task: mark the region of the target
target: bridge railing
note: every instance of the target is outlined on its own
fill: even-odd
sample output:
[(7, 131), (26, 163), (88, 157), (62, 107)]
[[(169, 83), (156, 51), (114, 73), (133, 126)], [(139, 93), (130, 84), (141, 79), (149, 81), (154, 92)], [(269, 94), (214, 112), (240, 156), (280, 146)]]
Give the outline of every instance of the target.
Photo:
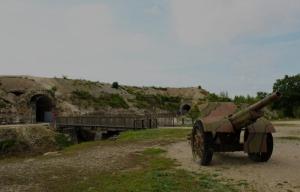
[(137, 118), (129, 117), (88, 117), (84, 116), (82, 117), (57, 117), (56, 120), (55, 124), (57, 128), (69, 126), (74, 127), (88, 127), (105, 128), (109, 128), (128, 129), (136, 129), (153, 128), (157, 128), (157, 119), (149, 118), (145, 118), (135, 117)]

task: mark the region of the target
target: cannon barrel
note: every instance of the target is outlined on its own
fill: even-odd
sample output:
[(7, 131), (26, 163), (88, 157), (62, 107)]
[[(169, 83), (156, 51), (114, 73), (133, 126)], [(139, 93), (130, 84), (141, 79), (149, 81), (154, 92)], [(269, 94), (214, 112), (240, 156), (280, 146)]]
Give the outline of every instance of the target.
[(236, 131), (242, 128), (247, 126), (255, 121), (259, 118), (263, 116), (263, 112), (260, 110), (275, 101), (279, 99), (281, 97), (281, 93), (279, 92), (274, 92), (274, 93), (268, 96), (254, 104), (241, 111), (234, 114), (229, 117), (229, 119)]

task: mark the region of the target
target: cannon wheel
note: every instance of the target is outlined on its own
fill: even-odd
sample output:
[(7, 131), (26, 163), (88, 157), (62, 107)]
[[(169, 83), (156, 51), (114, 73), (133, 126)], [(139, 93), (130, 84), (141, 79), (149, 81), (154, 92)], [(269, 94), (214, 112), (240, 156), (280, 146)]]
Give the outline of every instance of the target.
[(194, 157), (195, 158), (199, 158), (201, 161), (201, 165), (205, 166), (209, 165), (212, 160), (213, 154), (213, 144), (212, 146), (213, 141), (213, 137), (211, 132), (204, 132), (203, 126), (201, 122), (202, 121), (197, 121), (194, 126), (192, 131), (191, 144), (192, 150)]
[[(253, 153), (248, 153), (249, 158), (254, 161), (257, 162), (267, 162), (271, 157), (273, 150), (273, 138), (272, 133), (267, 133), (267, 139), (266, 137), (267, 147), (267, 152)], [(248, 131), (246, 131), (245, 134), (245, 142), (248, 137)]]

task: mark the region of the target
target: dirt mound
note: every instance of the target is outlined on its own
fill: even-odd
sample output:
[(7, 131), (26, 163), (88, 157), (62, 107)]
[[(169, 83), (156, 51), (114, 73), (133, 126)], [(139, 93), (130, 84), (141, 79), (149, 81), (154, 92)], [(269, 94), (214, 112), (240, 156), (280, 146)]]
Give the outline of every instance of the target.
[[(0, 76), (0, 112), (7, 115), (11, 113), (12, 108), (16, 114), (13, 116), (30, 116), (31, 110), (28, 106), (34, 96), (39, 95), (50, 95), (55, 102), (56, 111), (60, 115), (78, 115), (99, 112), (105, 112), (110, 111), (117, 114), (121, 109), (127, 113), (132, 111), (136, 113), (143, 113), (146, 111), (153, 111), (153, 103), (162, 103), (154, 108), (159, 112), (173, 112), (179, 109), (182, 102), (188, 101), (193, 104), (197, 104), (200, 99), (204, 100), (208, 92), (198, 87), (178, 88), (146, 87), (140, 87), (120, 85), (119, 88), (113, 88), (111, 84), (78, 79), (58, 78), (49, 78), (26, 76)], [(156, 102), (157, 99), (161, 102)], [(1, 113), (0, 118), (1, 121)]]
[(33, 154), (44, 153), (44, 152), (57, 150), (58, 146), (56, 140), (58, 134), (53, 131), (49, 129), (47, 125), (16, 125), (12, 126), (0, 126), (0, 155), (22, 154), (26, 153)]

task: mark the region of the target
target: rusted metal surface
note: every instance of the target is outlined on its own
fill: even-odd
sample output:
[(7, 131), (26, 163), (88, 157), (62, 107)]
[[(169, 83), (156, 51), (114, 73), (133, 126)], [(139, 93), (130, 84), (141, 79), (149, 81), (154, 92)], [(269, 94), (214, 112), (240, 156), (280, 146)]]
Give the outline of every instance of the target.
[(251, 124), (261, 117), (263, 116), (263, 112), (261, 112), (261, 109), (268, 105), (277, 100), (281, 97), (281, 94), (278, 92), (276, 92), (270, 95), (258, 102), (237, 113), (236, 113), (229, 117), (229, 119), (233, 125), (235, 129), (240, 129), (247, 126)]
[[(250, 159), (260, 162), (268, 161), (272, 154), (273, 148), (273, 138), (271, 133), (276, 131), (271, 123), (271, 122), (264, 118), (263, 115), (262, 108), (277, 100), (281, 97), (281, 93), (275, 92), (258, 102), (238, 112), (234, 112), (237, 108), (232, 104), (224, 104), (212, 111), (208, 116), (197, 122), (203, 125), (204, 132), (212, 134), (213, 138), (210, 144), (214, 149), (215, 152), (242, 151), (243, 150), (249, 154)], [(201, 165), (209, 165), (211, 158), (205, 160)], [(240, 141), (241, 132), (244, 132), (244, 142)], [(198, 127), (196, 123), (192, 132), (195, 133), (194, 129)], [(200, 150), (199, 146), (198, 149), (193, 149), (193, 151)], [(196, 135), (192, 135), (193, 138)], [(192, 146), (192, 148), (196, 146)]]

